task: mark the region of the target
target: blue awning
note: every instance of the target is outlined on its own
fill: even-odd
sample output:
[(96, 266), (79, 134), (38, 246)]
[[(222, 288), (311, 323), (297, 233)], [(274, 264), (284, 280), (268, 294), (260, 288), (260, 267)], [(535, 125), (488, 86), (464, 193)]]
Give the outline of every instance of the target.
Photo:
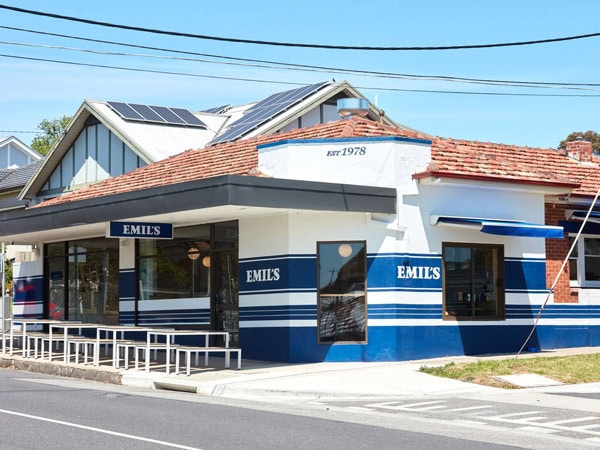
[[(568, 211), (567, 213), (567, 217), (568, 219), (579, 220), (584, 220), (588, 213), (588, 211), (579, 210), (576, 210), (572, 211)], [(600, 212), (596, 211), (592, 211), (589, 216), (588, 221), (593, 222), (600, 222)]]
[(504, 220), (480, 218), (457, 217), (447, 216), (431, 216), (431, 225), (444, 225), (468, 227), (476, 229), (484, 233), (498, 235), (524, 237), (555, 238), (564, 238), (564, 231), (562, 226), (552, 226), (521, 221)]

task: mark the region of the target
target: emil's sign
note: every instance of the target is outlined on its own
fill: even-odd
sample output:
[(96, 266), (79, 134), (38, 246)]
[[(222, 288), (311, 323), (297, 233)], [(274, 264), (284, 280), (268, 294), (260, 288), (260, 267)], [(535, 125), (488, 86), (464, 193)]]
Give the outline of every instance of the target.
[(134, 222), (112, 222), (111, 220), (107, 232), (107, 237), (118, 238), (158, 239), (173, 239), (173, 228), (172, 224), (162, 223)]

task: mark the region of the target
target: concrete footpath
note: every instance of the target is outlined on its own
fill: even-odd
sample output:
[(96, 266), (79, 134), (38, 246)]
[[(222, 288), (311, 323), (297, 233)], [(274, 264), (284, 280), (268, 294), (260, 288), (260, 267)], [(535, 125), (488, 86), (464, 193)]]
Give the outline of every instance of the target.
[[(0, 355), (0, 366), (7, 368), (140, 387), (175, 390), (211, 396), (253, 399), (297, 398), (308, 399), (386, 397), (408, 397), (439, 394), (469, 394), (486, 393), (505, 390), (433, 376), (418, 371), (423, 366), (438, 366), (453, 362), (457, 363), (472, 362), (486, 359), (515, 358), (515, 355), (462, 356), (400, 362), (356, 363), (325, 363), (291, 364), (243, 360), (241, 370), (223, 369), (223, 359), (212, 357), (208, 369), (195, 369), (189, 377), (184, 374), (165, 374), (163, 366), (153, 366), (152, 371), (115, 369), (106, 361), (98, 367), (80, 364), (64, 364), (61, 360), (52, 362), (23, 358), (19, 356)], [(562, 385), (553, 380), (535, 375), (517, 375), (504, 380), (523, 388), (537, 388), (542, 387), (567, 391), (575, 389), (573, 385)], [(586, 353), (600, 353), (600, 347), (586, 347), (520, 354), (519, 359), (546, 356), (565, 356)], [(578, 392), (600, 393), (600, 382), (576, 386)]]

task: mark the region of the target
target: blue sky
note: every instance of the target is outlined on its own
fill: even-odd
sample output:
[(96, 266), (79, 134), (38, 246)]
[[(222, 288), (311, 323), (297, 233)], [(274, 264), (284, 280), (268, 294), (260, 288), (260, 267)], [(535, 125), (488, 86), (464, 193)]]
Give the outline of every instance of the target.
[[(272, 93), (297, 87), (277, 82), (309, 84), (331, 79), (347, 80), (398, 122), (436, 136), (540, 147), (555, 147), (572, 131), (600, 130), (597, 111), (600, 104), (600, 86), (577, 89), (545, 89), (493, 86), (442, 81), (387, 78), (326, 71), (295, 71), (272, 67), (216, 64), (220, 59), (163, 52), (70, 39), (0, 28), (0, 121), (0, 136), (14, 135), (29, 145), (40, 121), (74, 114), (84, 99), (121, 101), (198, 109), (257, 101)], [(152, 2), (135, 0), (91, 2), (71, 1), (0, 0), (2, 5), (125, 25), (213, 36), (268, 41), (372, 47), (468, 45), (526, 41), (599, 33), (600, 2), (593, 0), (506, 0), (496, 1), (440, 0), (373, 2), (347, 0), (342, 2), (305, 0), (301, 2), (247, 1), (208, 2), (195, 0)], [(600, 83), (599, 37), (535, 45), (483, 49), (436, 51), (378, 51), (296, 48), (232, 43), (120, 30), (0, 9), (0, 26), (237, 58), (256, 59), (313, 66), (430, 76), (444, 76), (513, 81), (564, 83)], [(135, 69), (190, 74), (185, 76), (59, 64), (30, 58), (124, 67)], [(567, 95), (552, 97), (485, 95), (481, 93)], [(410, 91), (465, 91), (467, 95)], [(203, 60), (176, 60), (174, 55)], [(108, 55), (112, 51), (129, 55)]]

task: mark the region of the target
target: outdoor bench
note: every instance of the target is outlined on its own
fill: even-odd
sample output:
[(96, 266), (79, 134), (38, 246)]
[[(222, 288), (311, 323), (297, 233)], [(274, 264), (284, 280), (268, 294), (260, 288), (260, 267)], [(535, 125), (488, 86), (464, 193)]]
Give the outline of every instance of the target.
[[(112, 339), (99, 339), (90, 337), (78, 336), (71, 336), (67, 338), (66, 359), (67, 363), (71, 361), (71, 355), (74, 354), (75, 358), (75, 364), (79, 364), (79, 356), (82, 352), (84, 356), (83, 364), (87, 364), (88, 356), (91, 356), (92, 364), (94, 364), (94, 355), (99, 354), (100, 350), (98, 346), (103, 344), (107, 345), (112, 344)], [(90, 355), (89, 349), (92, 350)]]
[(175, 368), (175, 374), (179, 374), (179, 370), (181, 354), (184, 354), (186, 359), (186, 375), (190, 376), (191, 355), (195, 353), (195, 363), (197, 367), (199, 364), (199, 360), (198, 356), (203, 353), (205, 356), (205, 366), (207, 365), (208, 359), (208, 355), (211, 353), (225, 353), (225, 368), (230, 369), (230, 358), (232, 353), (237, 354), (237, 370), (241, 369), (241, 348), (221, 347), (209, 347), (201, 346), (197, 347), (189, 346), (180, 346), (176, 349)]
[(142, 360), (146, 361), (150, 358), (149, 351), (155, 351), (155, 355), (157, 350), (167, 350), (167, 348), (174, 352), (178, 345), (174, 344), (160, 343), (152, 343), (148, 345), (147, 343), (139, 343), (132, 348), (134, 348), (135, 362), (135, 369), (138, 369), (139, 363), (139, 355), (142, 354), (143, 355)]
[(116, 344), (116, 348), (114, 350), (114, 355), (113, 359), (115, 368), (119, 368), (121, 355), (121, 351), (123, 351), (124, 369), (128, 369), (129, 363), (129, 353), (132, 348), (135, 353), (136, 348), (147, 345), (146, 342), (141, 341), (129, 340), (118, 340)]

